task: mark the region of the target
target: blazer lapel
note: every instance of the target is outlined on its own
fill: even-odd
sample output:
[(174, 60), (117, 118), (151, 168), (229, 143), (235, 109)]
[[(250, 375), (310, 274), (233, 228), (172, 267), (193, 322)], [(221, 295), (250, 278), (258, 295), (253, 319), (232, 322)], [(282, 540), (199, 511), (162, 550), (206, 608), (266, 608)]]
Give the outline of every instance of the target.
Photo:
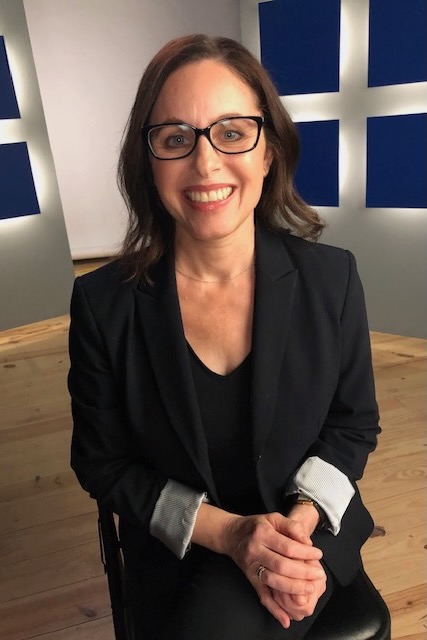
[(203, 430), (182, 322), (173, 267), (173, 251), (169, 251), (156, 266), (153, 273), (154, 286), (140, 286), (136, 293), (139, 315), (154, 374), (169, 418), (172, 425), (200, 474), (205, 481), (209, 495), (214, 501), (218, 502), (217, 494), (209, 461), (207, 444)]
[(272, 424), (277, 399), (279, 379), (289, 332), (295, 287), (297, 282), (297, 272), (280, 237), (258, 227), (256, 233), (256, 270), (255, 303), (253, 338), (252, 418), (253, 422), (253, 450), (255, 459), (261, 456)]

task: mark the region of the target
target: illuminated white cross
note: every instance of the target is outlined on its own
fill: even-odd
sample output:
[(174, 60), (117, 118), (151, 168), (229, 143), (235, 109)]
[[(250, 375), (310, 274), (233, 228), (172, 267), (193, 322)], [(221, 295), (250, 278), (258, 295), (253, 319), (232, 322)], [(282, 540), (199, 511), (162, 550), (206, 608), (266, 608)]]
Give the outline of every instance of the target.
[[(341, 0), (340, 71), (340, 92), (296, 95), (282, 97), (283, 102), (294, 121), (299, 122), (326, 120), (339, 120), (339, 207), (365, 209), (367, 141), (367, 117), (423, 113), (427, 111), (427, 82), (368, 88), (369, 5), (369, 0)], [(242, 42), (260, 59), (260, 35), (258, 6), (261, 2), (270, 0), (240, 0), (242, 20)]]
[[(4, 35), (7, 56), (20, 113), (20, 118), (0, 119), (0, 144), (8, 144), (26, 142), (30, 159), (33, 177), (37, 192), (37, 196), (41, 210), (45, 205), (48, 190), (47, 185), (49, 179), (47, 174), (42, 150), (45, 144), (45, 126), (41, 104), (39, 109), (35, 108), (35, 101), (40, 101), (35, 71), (33, 78), (28, 72), (28, 65), (33, 63), (30, 57), (25, 60), (18, 41), (14, 38), (14, 33), (8, 34), (7, 28), (0, 35)], [(2, 220), (2, 229), (7, 225), (11, 228), (15, 225), (21, 225), (25, 223), (21, 217)], [(27, 220), (31, 217), (24, 216)]]
[[(281, 98), (295, 121), (339, 120), (339, 207), (316, 207), (329, 224), (321, 240), (327, 243), (351, 249), (356, 255), (365, 290), (371, 327), (375, 330), (399, 334), (426, 337), (427, 315), (426, 279), (427, 269), (427, 208), (366, 208), (367, 117), (427, 113), (427, 82), (368, 88), (369, 0), (341, 0), (340, 73), (340, 91), (333, 93), (288, 96)], [(240, 0), (242, 43), (260, 59), (260, 35), (258, 5), (262, 0)]]

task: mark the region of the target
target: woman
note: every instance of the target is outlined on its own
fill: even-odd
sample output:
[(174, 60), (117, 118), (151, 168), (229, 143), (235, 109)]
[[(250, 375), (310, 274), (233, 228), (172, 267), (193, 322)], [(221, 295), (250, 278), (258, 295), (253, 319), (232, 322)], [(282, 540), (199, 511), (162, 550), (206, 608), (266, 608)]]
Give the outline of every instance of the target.
[(363, 293), (351, 253), (316, 243), (323, 226), (317, 214), (297, 194), (292, 181), (298, 152), (296, 132), (266, 72), (245, 48), (232, 40), (196, 35), (173, 40), (157, 54), (144, 73), (128, 123), (119, 165), (120, 184), (130, 213), (129, 227), (120, 259), (77, 280), (72, 298), (70, 341), (71, 366), (69, 381), (74, 420), (72, 465), (84, 489), (118, 515), (138, 638), (225, 640), (271, 640), (303, 638), (332, 593), (335, 581), (347, 585), (360, 569), (360, 548), (372, 530), (372, 521), (361, 501), (356, 485), (379, 431)]

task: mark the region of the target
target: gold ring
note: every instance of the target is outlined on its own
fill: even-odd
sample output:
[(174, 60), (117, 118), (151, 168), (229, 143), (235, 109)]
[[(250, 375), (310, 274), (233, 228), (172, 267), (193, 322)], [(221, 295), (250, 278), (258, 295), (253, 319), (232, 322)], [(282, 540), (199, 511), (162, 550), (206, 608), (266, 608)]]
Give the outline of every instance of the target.
[(260, 582), (262, 582), (262, 575), (266, 569), (265, 566), (261, 565), (260, 565), (256, 573), (257, 577)]

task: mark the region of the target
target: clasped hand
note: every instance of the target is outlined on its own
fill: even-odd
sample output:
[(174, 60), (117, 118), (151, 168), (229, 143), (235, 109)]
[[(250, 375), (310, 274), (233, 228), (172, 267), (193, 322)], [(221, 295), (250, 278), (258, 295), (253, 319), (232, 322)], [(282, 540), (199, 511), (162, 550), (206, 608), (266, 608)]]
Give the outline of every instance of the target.
[[(300, 620), (312, 614), (320, 597), (326, 589), (326, 575), (319, 561), (322, 556), (321, 550), (313, 546), (311, 539), (301, 523), (279, 513), (266, 514), (233, 518), (227, 527), (227, 552), (241, 569), (257, 592), (261, 602), (286, 629), (290, 626), (291, 620)], [(256, 574), (261, 564), (264, 568), (260, 580)]]

